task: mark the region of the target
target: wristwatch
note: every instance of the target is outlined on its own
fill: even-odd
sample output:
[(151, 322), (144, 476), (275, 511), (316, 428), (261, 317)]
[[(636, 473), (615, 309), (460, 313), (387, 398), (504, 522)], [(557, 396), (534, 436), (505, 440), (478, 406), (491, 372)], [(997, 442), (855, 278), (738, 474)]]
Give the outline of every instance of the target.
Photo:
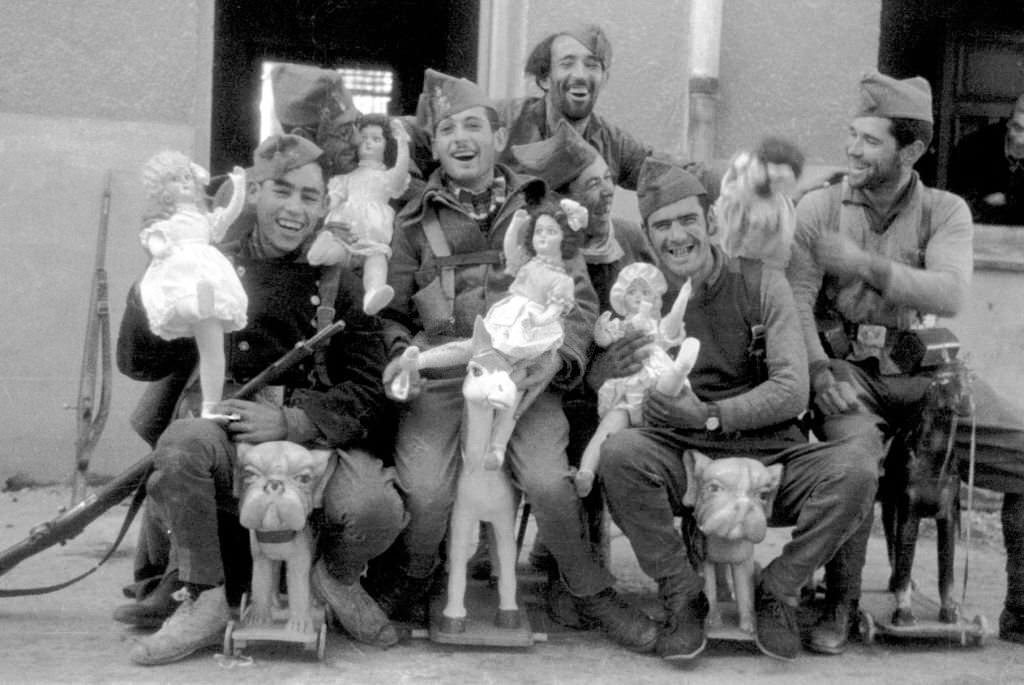
[(705, 421), (705, 430), (710, 433), (716, 433), (721, 431), (721, 414), (719, 406), (714, 402), (709, 402), (705, 405), (709, 414), (708, 415)]

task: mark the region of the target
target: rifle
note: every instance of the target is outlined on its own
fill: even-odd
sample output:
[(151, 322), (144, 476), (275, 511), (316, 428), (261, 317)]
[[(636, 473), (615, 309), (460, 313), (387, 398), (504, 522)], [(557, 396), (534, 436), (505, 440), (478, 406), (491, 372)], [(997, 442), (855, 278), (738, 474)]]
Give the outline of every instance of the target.
[[(93, 452), (107, 420), (111, 394), (111, 349), (107, 274), (104, 266), (108, 229), (111, 193), (111, 175), (109, 171), (105, 179), (88, 315), (76, 408), (77, 422), (77, 436), (75, 448), (75, 463), (72, 478), (71, 507), (85, 499), (86, 476)], [(99, 405), (94, 404), (98, 363), (102, 364)]]
[[(124, 535), (144, 494), (145, 484), (153, 467), (153, 458), (151, 453), (138, 461), (88, 497), (53, 519), (31, 529), (28, 537), (0, 553), (0, 577), (22, 561), (56, 544), (62, 544), (80, 534), (86, 526), (135, 491), (136, 495), (116, 540), (101, 561), (88, 571), (68, 581), (52, 586), (27, 590), (0, 590), (0, 597), (50, 592), (63, 588), (92, 573), (110, 557)], [(336, 321), (307, 340), (298, 342), (295, 347), (269, 366), (231, 395), (231, 399), (248, 399), (312, 353), (345, 326), (344, 321)]]

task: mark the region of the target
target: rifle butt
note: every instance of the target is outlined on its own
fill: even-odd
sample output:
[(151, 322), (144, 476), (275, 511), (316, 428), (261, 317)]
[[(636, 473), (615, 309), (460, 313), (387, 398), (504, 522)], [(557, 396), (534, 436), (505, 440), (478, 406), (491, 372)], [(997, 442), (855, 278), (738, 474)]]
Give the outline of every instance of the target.
[(0, 552), (0, 577), (24, 560), (56, 544), (61, 544), (79, 535), (86, 526), (133, 493), (148, 476), (154, 462), (150, 455), (140, 460), (86, 498), (49, 521), (35, 526), (23, 540)]

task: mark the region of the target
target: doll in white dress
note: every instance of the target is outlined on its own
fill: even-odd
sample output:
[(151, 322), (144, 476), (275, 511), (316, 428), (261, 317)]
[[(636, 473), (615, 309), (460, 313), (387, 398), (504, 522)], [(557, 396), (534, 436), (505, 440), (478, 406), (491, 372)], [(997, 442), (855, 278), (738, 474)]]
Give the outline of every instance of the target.
[[(663, 296), (668, 288), (665, 279), (657, 266), (637, 261), (621, 270), (610, 292), (611, 307), (622, 317), (613, 319), (610, 312), (603, 312), (595, 324), (595, 344), (606, 348), (632, 330), (654, 335), (654, 343), (650, 345), (641, 370), (629, 376), (607, 379), (598, 391), (598, 413), (601, 419), (597, 429), (584, 451), (575, 479), (578, 496), (585, 497), (592, 489), (599, 460), (601, 445), (608, 436), (632, 425), (641, 425), (641, 410), (645, 393), (656, 384), (661, 391), (673, 384), (670, 394), (677, 394), (685, 383), (685, 378), (696, 359), (700, 346), (696, 339), (686, 337), (683, 319), (691, 290), (689, 280), (681, 288), (672, 308), (664, 317), (660, 316)], [(677, 346), (681, 349), (674, 360), (667, 351)]]
[(217, 420), (227, 419), (213, 409), (222, 398), (225, 371), (224, 334), (244, 328), (247, 322), (247, 296), (231, 263), (215, 246), (243, 208), (245, 197), (245, 172), (237, 166), (229, 176), (232, 187), (231, 199), (227, 207), (210, 212), (206, 210), (203, 189), (209, 177), (206, 171), (180, 152), (164, 151), (154, 156), (143, 166), (142, 181), (154, 210), (170, 217), (152, 223), (140, 232), (140, 241), (152, 258), (139, 284), (140, 296), (153, 333), (166, 340), (194, 337), (199, 353), (199, 376), (202, 395), (202, 417)]
[[(382, 115), (371, 114), (360, 117), (356, 125), (360, 137), (357, 168), (350, 172), (332, 177), (328, 185), (329, 207), (323, 230), (318, 235), (308, 253), (309, 263), (316, 265), (340, 263), (353, 256), (362, 258), (364, 294), (363, 309), (367, 314), (375, 315), (393, 299), (393, 290), (386, 282), (395, 213), (388, 201), (405, 194), (409, 184), (409, 136), (400, 122)], [(388, 159), (394, 159), (393, 166), (388, 166)]]

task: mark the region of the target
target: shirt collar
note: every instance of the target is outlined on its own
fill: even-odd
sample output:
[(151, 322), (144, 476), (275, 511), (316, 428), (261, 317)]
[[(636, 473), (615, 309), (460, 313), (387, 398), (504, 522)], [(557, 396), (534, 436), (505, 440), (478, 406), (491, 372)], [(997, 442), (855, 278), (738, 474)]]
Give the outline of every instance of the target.
[(912, 170), (908, 181), (889, 209), (886, 215), (882, 216), (871, 203), (867, 195), (860, 189), (853, 188), (844, 182), (842, 203), (858, 205), (865, 208), (871, 230), (877, 234), (884, 233), (895, 219), (898, 214), (909, 205), (915, 194), (919, 181), (918, 173)]
[(459, 208), (467, 215), (475, 220), (480, 221), (488, 219), (506, 202), (508, 195), (506, 178), (502, 175), (496, 172), (489, 187), (477, 193), (458, 186), (444, 175), (443, 186)]

